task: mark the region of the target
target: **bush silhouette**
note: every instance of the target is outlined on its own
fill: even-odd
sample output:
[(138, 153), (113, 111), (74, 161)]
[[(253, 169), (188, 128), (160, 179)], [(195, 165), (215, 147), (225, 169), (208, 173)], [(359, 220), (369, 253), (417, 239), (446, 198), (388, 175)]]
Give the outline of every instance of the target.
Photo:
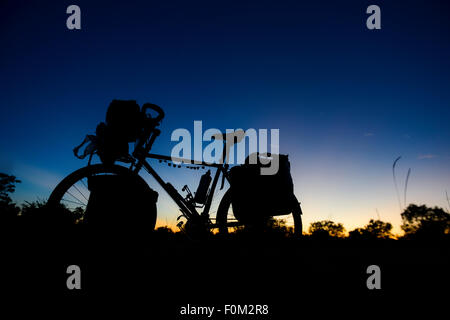
[(367, 225), (363, 228), (357, 228), (349, 232), (349, 238), (354, 239), (388, 239), (393, 238), (392, 229), (392, 223), (384, 222), (380, 220), (375, 220), (371, 219)]
[(410, 204), (401, 215), (403, 223), (401, 227), (405, 234), (405, 238), (412, 238), (431, 239), (442, 238), (450, 233), (450, 214), (437, 206), (433, 208), (423, 205), (419, 206), (414, 204)]
[(67, 209), (64, 205), (59, 205), (61, 207), (50, 210), (46, 205), (46, 201), (39, 200), (31, 202), (26, 201), (22, 206), (17, 220), (22, 225), (34, 225), (42, 227), (48, 226), (49, 227), (54, 226), (61, 227), (73, 225), (82, 221), (84, 210), (80, 208), (76, 208), (72, 210)]
[[(25, 202), (21, 208), (14, 203), (9, 195), (15, 191), (16, 184), (22, 182), (14, 176), (0, 172), (0, 217), (5, 225), (56, 226), (65, 226), (83, 222), (85, 211), (81, 208), (70, 210), (63, 205), (54, 212), (49, 212), (44, 201)], [(405, 233), (404, 239), (442, 239), (450, 235), (450, 213), (439, 207), (428, 207), (424, 205), (419, 206), (411, 203), (401, 214), (402, 222), (401, 228)], [(349, 238), (357, 240), (368, 239), (393, 239), (392, 223), (372, 219), (362, 228), (357, 228), (349, 232)], [(345, 237), (345, 230), (344, 225), (328, 220), (310, 223), (309, 232), (312, 239), (319, 239), (341, 238)], [(293, 234), (293, 229), (287, 225), (285, 220), (270, 218), (264, 222), (264, 234), (283, 238)], [(177, 234), (167, 227), (160, 227), (155, 231), (159, 238), (173, 238)], [(239, 235), (248, 233), (255, 228), (235, 227), (234, 234)], [(253, 236), (254, 232), (249, 233)]]
[(285, 236), (290, 236), (294, 234), (294, 228), (288, 226), (285, 219), (276, 219), (272, 217), (268, 219), (267, 225), (268, 229), (267, 230), (272, 233), (276, 233)]
[(316, 238), (322, 239), (333, 238), (339, 238), (344, 237), (345, 229), (341, 223), (336, 223), (332, 221), (328, 220), (324, 220), (322, 221), (314, 222), (310, 224), (309, 231), (311, 237)]
[(166, 239), (173, 238), (175, 233), (174, 233), (172, 229), (166, 226), (162, 226), (157, 228), (156, 228), (153, 233), (155, 238), (162, 239)]
[(255, 236), (255, 234), (262, 235), (266, 237), (271, 237), (282, 238), (289, 237), (294, 235), (294, 228), (287, 225), (286, 219), (277, 219), (273, 217), (268, 217), (270, 218), (265, 219), (263, 223), (255, 226), (250, 225), (234, 227), (232, 234), (238, 235), (251, 236)]

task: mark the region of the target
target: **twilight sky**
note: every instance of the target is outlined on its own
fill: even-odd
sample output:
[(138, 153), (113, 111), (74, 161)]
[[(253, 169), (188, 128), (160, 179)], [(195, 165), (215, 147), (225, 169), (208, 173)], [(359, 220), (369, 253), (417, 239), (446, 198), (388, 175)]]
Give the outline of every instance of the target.
[[(396, 233), (400, 224), (400, 210), (392, 178), (392, 162), (400, 155), (397, 171), (402, 207), (404, 183), (407, 171), (412, 168), (406, 203), (446, 206), (445, 191), (450, 191), (450, 42), (450, 4), (444, 1), (310, 1), (211, 1), (7, 1), (0, 2), (0, 172), (13, 174), (23, 181), (12, 198), (18, 202), (45, 199), (60, 179), (87, 163), (73, 157), (72, 149), (104, 119), (107, 106), (112, 99), (136, 99), (138, 103), (153, 102), (165, 108), (166, 116), (161, 128), (163, 133), (154, 145), (154, 152), (169, 154), (175, 143), (170, 141), (171, 132), (179, 127), (193, 131), (193, 120), (202, 120), (204, 129), (275, 128), (280, 130), (280, 151), (290, 156), (296, 194), (302, 203), (305, 224), (327, 218), (343, 223), (347, 230), (364, 225), (373, 217), (394, 223)], [(180, 189), (185, 183), (195, 190), (200, 172), (192, 177), (193, 171), (161, 167), (161, 175)], [(160, 192), (158, 223), (173, 225), (178, 212), (168, 197), (144, 174), (151, 186)], [(380, 5), (382, 30), (366, 29), (366, 8), (372, 4)], [(67, 30), (66, 7), (75, 3), (81, 7), (81, 30)]]

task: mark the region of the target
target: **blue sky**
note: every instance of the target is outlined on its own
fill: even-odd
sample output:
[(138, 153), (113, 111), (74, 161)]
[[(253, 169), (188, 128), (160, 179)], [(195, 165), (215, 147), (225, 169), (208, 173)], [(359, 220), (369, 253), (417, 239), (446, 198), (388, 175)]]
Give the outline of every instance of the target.
[[(104, 119), (107, 106), (112, 99), (134, 99), (141, 103), (152, 102), (162, 106), (167, 113), (162, 128), (163, 133), (155, 145), (155, 152), (169, 154), (174, 143), (170, 141), (170, 133), (177, 128), (193, 129), (193, 120), (202, 120), (204, 128), (280, 128), (280, 151), (290, 155), (296, 193), (303, 204), (305, 223), (329, 218), (342, 223), (349, 229), (366, 224), (370, 218), (378, 218), (400, 225), (400, 211), (392, 179), (391, 165), (397, 156), (403, 156), (398, 165), (398, 176), (401, 193), (408, 168), (412, 170), (406, 202), (445, 206), (445, 190), (450, 190), (450, 151), (449, 147), (450, 93), (449, 4), (443, 1), (378, 1), (382, 16), (382, 30), (369, 31), (365, 26), (367, 1), (315, 1), (311, 4), (298, 1), (121, 1), (112, 3), (104, 1), (3, 1), (0, 5), (0, 87), (1, 120), (0, 171), (14, 174), (22, 180), (14, 196), (17, 201), (47, 198), (59, 179), (86, 163), (73, 157), (72, 149)], [(190, 177), (191, 171), (162, 169), (161, 173), (180, 188), (186, 183), (195, 189), (197, 181)], [(66, 9), (72, 3), (81, 7), (82, 29), (75, 31), (66, 29)], [(172, 223), (178, 212), (168, 198), (161, 194), (158, 215), (162, 222)]]

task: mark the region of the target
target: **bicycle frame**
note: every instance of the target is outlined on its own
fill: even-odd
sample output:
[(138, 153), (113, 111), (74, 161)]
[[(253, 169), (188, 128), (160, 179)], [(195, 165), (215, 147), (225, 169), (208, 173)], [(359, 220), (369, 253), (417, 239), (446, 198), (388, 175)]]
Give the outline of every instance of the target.
[[(207, 163), (203, 161), (196, 161), (191, 159), (177, 158), (161, 155), (149, 153), (155, 139), (161, 133), (157, 128), (153, 133), (145, 147), (141, 150), (139, 144), (133, 153), (133, 155), (138, 161), (136, 165), (132, 171), (137, 174), (141, 169), (142, 167), (155, 179), (174, 201), (178, 206), (183, 215), (189, 220), (197, 221), (204, 217), (212, 226), (209, 220), (209, 213), (214, 195), (220, 175), (223, 174), (223, 178), (229, 182), (228, 165), (225, 161), (226, 155), (226, 142), (224, 145), (222, 159), (221, 163)], [(213, 179), (212, 185), (207, 195), (201, 214), (197, 212), (197, 208), (192, 202), (188, 202), (169, 182), (164, 181), (146, 160), (148, 158), (166, 161), (172, 161), (181, 163), (198, 165), (215, 168), (217, 169)], [(221, 188), (223, 187), (223, 180)]]
[[(212, 185), (209, 191), (201, 214), (198, 213), (196, 207), (191, 203), (187, 201), (183, 197), (169, 182), (165, 182), (150, 165), (147, 161), (144, 160), (143, 166), (148, 173), (155, 178), (155, 179), (176, 203), (185, 217), (189, 219), (194, 219), (202, 217), (206, 217), (209, 218), (209, 214), (215, 190), (221, 173), (223, 173), (228, 182), (228, 177), (226, 165), (220, 164), (211, 164), (204, 162), (195, 162), (194, 164), (215, 168), (217, 169), (212, 182)], [(154, 154), (147, 154), (145, 158), (159, 159), (157, 160), (174, 161), (188, 163), (189, 159), (173, 158), (167, 156)]]

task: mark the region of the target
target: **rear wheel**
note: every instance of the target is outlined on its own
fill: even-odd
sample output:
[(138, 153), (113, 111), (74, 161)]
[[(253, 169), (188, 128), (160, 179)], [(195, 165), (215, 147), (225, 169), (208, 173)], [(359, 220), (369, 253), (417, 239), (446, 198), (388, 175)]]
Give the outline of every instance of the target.
[(216, 217), (216, 223), (219, 230), (219, 234), (223, 235), (240, 228), (247, 227), (251, 228), (254, 227), (258, 228), (263, 225), (273, 229), (277, 228), (290, 227), (294, 227), (293, 233), (295, 237), (300, 237), (302, 234), (302, 220), (301, 216), (302, 214), (300, 204), (288, 215), (279, 216), (263, 219), (252, 224), (244, 224), (238, 220), (233, 211), (231, 192), (229, 188), (224, 195), (219, 205)]

